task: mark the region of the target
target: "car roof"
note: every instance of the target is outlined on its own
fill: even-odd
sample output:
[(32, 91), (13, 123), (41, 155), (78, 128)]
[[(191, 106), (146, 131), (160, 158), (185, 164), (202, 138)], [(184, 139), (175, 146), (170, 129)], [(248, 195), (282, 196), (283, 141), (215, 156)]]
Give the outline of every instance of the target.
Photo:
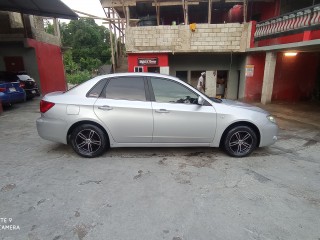
[(173, 79), (177, 80), (178, 78), (168, 75), (158, 73), (142, 72), (127, 72), (125, 73), (115, 73), (103, 75), (98, 76), (104, 78), (116, 77), (127, 76), (136, 76), (155, 77), (161, 77)]
[(157, 73), (148, 73), (142, 72), (144, 73), (138, 72), (128, 72), (124, 73), (117, 73), (102, 75), (100, 75), (88, 80), (64, 93), (67, 95), (82, 94), (88, 91), (92, 86), (102, 79), (107, 78), (114, 78), (128, 76), (132, 76), (151, 77), (156, 77), (160, 78), (162, 77), (167, 79), (171, 79), (176, 81), (183, 82), (183, 81), (175, 77), (169, 75), (165, 75)]

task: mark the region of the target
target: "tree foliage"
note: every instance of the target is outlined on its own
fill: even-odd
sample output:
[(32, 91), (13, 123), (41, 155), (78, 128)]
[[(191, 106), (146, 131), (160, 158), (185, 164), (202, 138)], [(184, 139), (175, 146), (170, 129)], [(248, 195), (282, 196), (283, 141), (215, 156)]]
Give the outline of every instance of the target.
[[(91, 71), (95, 69), (104, 64), (110, 63), (111, 53), (110, 47), (110, 43), (109, 30), (102, 26), (98, 26), (93, 19), (82, 19), (78, 20), (71, 20), (68, 24), (62, 23), (60, 27), (62, 40), (62, 45), (65, 47), (70, 47), (69, 59), (65, 61), (66, 65), (66, 69), (67, 73), (70, 73), (75, 70), (75, 66), (70, 62), (70, 58), (78, 66), (78, 70), (82, 71), (86, 70)], [(72, 68), (68, 68), (69, 65)], [(68, 64), (66, 61), (68, 60)]]

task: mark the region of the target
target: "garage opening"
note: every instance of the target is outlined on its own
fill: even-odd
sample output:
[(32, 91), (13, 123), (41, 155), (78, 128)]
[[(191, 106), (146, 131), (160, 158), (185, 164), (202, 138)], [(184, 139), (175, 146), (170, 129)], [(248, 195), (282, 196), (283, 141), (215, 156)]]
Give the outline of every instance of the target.
[(228, 71), (222, 70), (218, 70), (217, 72), (216, 89), (216, 97), (219, 98), (224, 98), (226, 97), (226, 93), (228, 78)]

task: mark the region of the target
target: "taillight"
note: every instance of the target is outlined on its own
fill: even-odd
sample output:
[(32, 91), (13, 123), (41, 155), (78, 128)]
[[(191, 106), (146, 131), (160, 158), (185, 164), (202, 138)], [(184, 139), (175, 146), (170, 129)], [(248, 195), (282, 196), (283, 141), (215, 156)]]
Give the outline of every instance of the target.
[(55, 104), (56, 103), (49, 102), (42, 100), (40, 102), (40, 112), (43, 113), (47, 112), (48, 110), (52, 108)]
[(22, 88), (26, 87), (25, 86), (25, 83), (24, 82), (20, 82), (20, 85), (18, 85)]
[(0, 92), (5, 92), (6, 90), (6, 88), (0, 88)]

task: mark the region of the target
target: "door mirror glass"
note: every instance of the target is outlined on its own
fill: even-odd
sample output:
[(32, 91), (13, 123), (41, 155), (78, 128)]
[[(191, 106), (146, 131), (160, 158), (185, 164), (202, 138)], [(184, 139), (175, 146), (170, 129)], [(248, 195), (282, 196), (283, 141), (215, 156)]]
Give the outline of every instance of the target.
[(198, 99), (198, 103), (199, 105), (203, 105), (205, 103), (205, 99), (201, 96), (199, 96)]

